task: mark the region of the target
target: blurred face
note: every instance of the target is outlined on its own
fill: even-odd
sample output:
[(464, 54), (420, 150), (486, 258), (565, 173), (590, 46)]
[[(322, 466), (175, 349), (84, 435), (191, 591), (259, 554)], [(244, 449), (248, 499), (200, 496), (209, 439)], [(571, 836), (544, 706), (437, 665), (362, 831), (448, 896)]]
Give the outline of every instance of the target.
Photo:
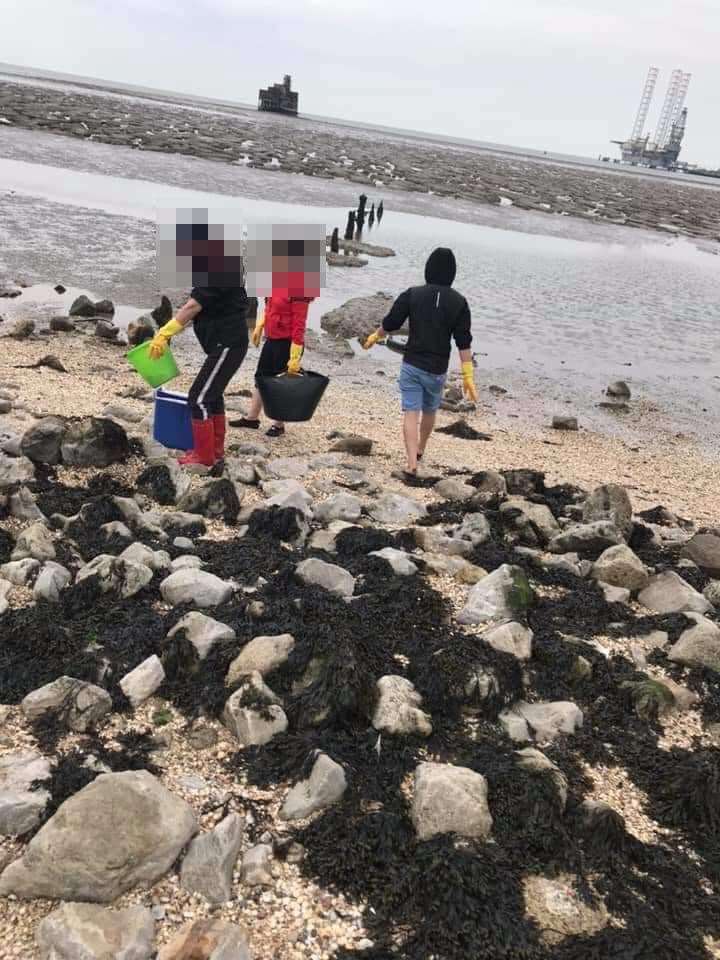
[(292, 224), (257, 224), (248, 226), (247, 261), (247, 289), (250, 296), (284, 296), (310, 298), (318, 297), (325, 281), (326, 226), (319, 224), (304, 225)]

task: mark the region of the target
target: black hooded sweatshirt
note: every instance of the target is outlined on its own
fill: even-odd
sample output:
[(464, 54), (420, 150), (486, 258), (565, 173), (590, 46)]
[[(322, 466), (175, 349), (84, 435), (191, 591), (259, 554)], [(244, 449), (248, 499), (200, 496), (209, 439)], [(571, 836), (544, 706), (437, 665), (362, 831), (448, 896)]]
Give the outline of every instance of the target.
[(405, 354), (405, 362), (430, 374), (441, 375), (447, 372), (449, 364), (452, 338), (460, 350), (469, 349), (472, 342), (470, 309), (465, 298), (451, 287), (456, 275), (456, 262), (452, 249), (438, 248), (431, 253), (425, 267), (425, 284), (410, 288), (398, 296), (382, 324), (383, 329), (388, 333), (399, 330), (409, 318), (409, 336)]

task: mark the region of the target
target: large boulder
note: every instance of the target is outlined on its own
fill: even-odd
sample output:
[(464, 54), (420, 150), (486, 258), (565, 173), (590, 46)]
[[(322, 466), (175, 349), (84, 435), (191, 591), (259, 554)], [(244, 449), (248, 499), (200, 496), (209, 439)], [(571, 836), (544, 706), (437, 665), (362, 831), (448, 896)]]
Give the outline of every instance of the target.
[(429, 736), (433, 733), (430, 716), (421, 709), (422, 698), (410, 681), (400, 676), (389, 675), (380, 678), (377, 682), (377, 691), (378, 697), (372, 719), (373, 727), (377, 730), (396, 735), (412, 735)]
[(239, 814), (233, 812), (228, 815), (212, 830), (193, 839), (183, 860), (180, 875), (181, 884), (185, 890), (202, 895), (209, 903), (218, 904), (232, 899), (233, 883), (233, 873), (244, 835), (244, 821)]
[(340, 306), (324, 314), (320, 322), (323, 330), (335, 337), (344, 339), (363, 338), (379, 327), (387, 314), (394, 301), (392, 296), (383, 292), (379, 292), (374, 295), (352, 298)]
[(325, 753), (317, 752), (311, 772), (308, 778), (295, 784), (288, 793), (279, 814), (280, 818), (286, 820), (303, 819), (340, 801), (347, 788), (347, 780), (344, 768)]
[(62, 441), (61, 448), (63, 462), (68, 465), (82, 467), (106, 467), (112, 464), (125, 462), (130, 457), (130, 444), (124, 428), (112, 420), (105, 418), (88, 418), (69, 422)]
[(252, 639), (231, 663), (228, 669), (226, 683), (231, 686), (238, 682), (242, 677), (257, 672), (263, 677), (275, 670), (286, 662), (295, 645), (295, 641), (292, 635), (288, 634), (273, 636), (260, 636)]
[(66, 422), (59, 417), (51, 416), (42, 419), (37, 422), (26, 431), (21, 440), (21, 448), (23, 455), (35, 463), (41, 463), (51, 465), (59, 464), (61, 460), (61, 446), (66, 429)]
[(674, 571), (666, 571), (651, 578), (648, 584), (638, 596), (639, 602), (654, 613), (692, 612), (703, 614), (712, 610), (712, 604)]
[(157, 960), (253, 960), (243, 930), (233, 924), (221, 919), (201, 919), (188, 922), (170, 942), (160, 949)]
[(24, 716), (30, 722), (34, 722), (50, 714), (74, 732), (84, 733), (97, 727), (98, 723), (112, 710), (112, 701), (110, 695), (104, 689), (82, 680), (67, 676), (63, 676), (29, 693), (22, 701), (21, 705)]
[(605, 550), (593, 565), (592, 574), (593, 578), (606, 584), (627, 589), (632, 593), (643, 589), (649, 581), (649, 574), (646, 567), (639, 558), (628, 546), (618, 545)]
[(467, 768), (449, 764), (424, 762), (419, 764), (415, 771), (411, 818), (419, 840), (427, 840), (436, 835), (454, 833), (464, 837), (486, 839), (490, 834), (493, 823), (487, 800), (487, 780), (480, 774)]
[(138, 477), (136, 483), (137, 490), (151, 497), (163, 506), (177, 505), (187, 493), (191, 484), (191, 477), (180, 468), (177, 462), (173, 460), (169, 460), (163, 463), (157, 463), (149, 465)]
[(36, 934), (36, 940), (41, 960), (110, 960), (148, 960), (154, 955), (154, 920), (150, 910), (141, 906), (132, 906), (119, 910), (112, 910), (89, 903), (64, 903), (40, 922)]
[(351, 597), (355, 589), (355, 578), (346, 570), (334, 564), (330, 564), (316, 558), (310, 558), (301, 562), (296, 568), (296, 575), (306, 584), (320, 587), (340, 597)]
[(211, 573), (191, 568), (186, 568), (174, 572), (160, 584), (160, 590), (164, 600), (172, 606), (178, 606), (183, 604), (192, 603), (201, 608), (207, 608), (223, 604), (231, 598), (233, 591), (233, 584), (222, 580)]
[(33, 785), (49, 780), (51, 776), (50, 760), (40, 754), (30, 751), (8, 753), (0, 758), (0, 836), (16, 836), (24, 834), (35, 827), (40, 821), (50, 796), (46, 789), (33, 789)]
[(512, 565), (504, 564), (479, 581), (469, 592), (465, 606), (458, 616), (458, 622), (465, 624), (478, 624), (490, 621), (517, 620), (523, 616), (534, 600), (534, 593), (522, 568)]
[(574, 702), (566, 701), (529, 703), (520, 700), (509, 709), (500, 714), (499, 719), (511, 739), (520, 742), (534, 740), (541, 743), (550, 743), (562, 733), (572, 734), (582, 727), (584, 718), (582, 712)]
[(619, 485), (611, 483), (596, 488), (587, 498), (583, 506), (583, 519), (586, 524), (605, 520), (613, 524), (627, 540), (632, 531), (633, 524), (632, 515), (632, 505), (628, 494), (625, 488)]
[(500, 511), (502, 518), (505, 523), (521, 543), (531, 546), (544, 546), (561, 531), (553, 514), (545, 504), (538, 504), (519, 498), (514, 497), (501, 504)]
[(110, 902), (137, 885), (151, 885), (168, 871), (197, 829), (197, 824), (192, 808), (169, 792), (156, 778), (146, 771), (128, 771), (120, 773), (101, 774), (94, 781), (64, 802), (56, 813), (33, 838), (21, 858), (8, 866), (0, 877), (0, 896), (12, 894), (23, 899), (43, 898), (97, 902)]
[(714, 671), (720, 673), (720, 628), (713, 622), (698, 614), (688, 613), (688, 618), (694, 621), (694, 625), (686, 629), (668, 652), (668, 658), (677, 663), (691, 667), (704, 667)]
[(402, 526), (412, 522), (426, 515), (427, 511), (425, 504), (411, 498), (396, 493), (388, 492), (378, 498), (368, 509), (370, 516), (377, 522), (382, 524)]
[(720, 536), (710, 533), (697, 534), (682, 548), (681, 556), (692, 561), (706, 573), (714, 578), (720, 577)]

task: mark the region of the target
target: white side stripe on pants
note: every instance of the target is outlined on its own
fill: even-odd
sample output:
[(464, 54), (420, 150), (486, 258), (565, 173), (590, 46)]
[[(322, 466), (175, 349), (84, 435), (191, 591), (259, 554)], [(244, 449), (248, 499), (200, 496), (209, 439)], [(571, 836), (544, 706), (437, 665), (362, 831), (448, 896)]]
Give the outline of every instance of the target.
[(213, 382), (229, 353), (229, 348), (225, 348), (222, 352), (217, 362), (198, 397), (197, 404), (201, 411), (203, 416), (203, 420), (208, 419), (208, 412), (203, 403), (206, 395)]

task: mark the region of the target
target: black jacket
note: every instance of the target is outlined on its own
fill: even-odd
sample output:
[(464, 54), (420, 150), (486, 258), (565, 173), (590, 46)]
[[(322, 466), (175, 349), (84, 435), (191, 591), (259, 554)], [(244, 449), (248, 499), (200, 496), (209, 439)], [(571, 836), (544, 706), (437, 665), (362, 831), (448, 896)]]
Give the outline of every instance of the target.
[(387, 332), (398, 331), (409, 318), (409, 336), (405, 354), (405, 362), (422, 370), (438, 375), (446, 373), (449, 365), (452, 339), (460, 350), (469, 349), (472, 342), (470, 309), (465, 298), (451, 287), (455, 274), (455, 258), (451, 251), (445, 248), (439, 248), (430, 255), (425, 270), (426, 284), (410, 288), (397, 298), (382, 324), (383, 329)]
[(194, 321), (195, 334), (204, 351), (209, 354), (214, 353), (229, 347), (247, 347), (249, 337), (246, 319), (248, 300), (244, 287), (194, 287), (190, 294), (203, 308)]

